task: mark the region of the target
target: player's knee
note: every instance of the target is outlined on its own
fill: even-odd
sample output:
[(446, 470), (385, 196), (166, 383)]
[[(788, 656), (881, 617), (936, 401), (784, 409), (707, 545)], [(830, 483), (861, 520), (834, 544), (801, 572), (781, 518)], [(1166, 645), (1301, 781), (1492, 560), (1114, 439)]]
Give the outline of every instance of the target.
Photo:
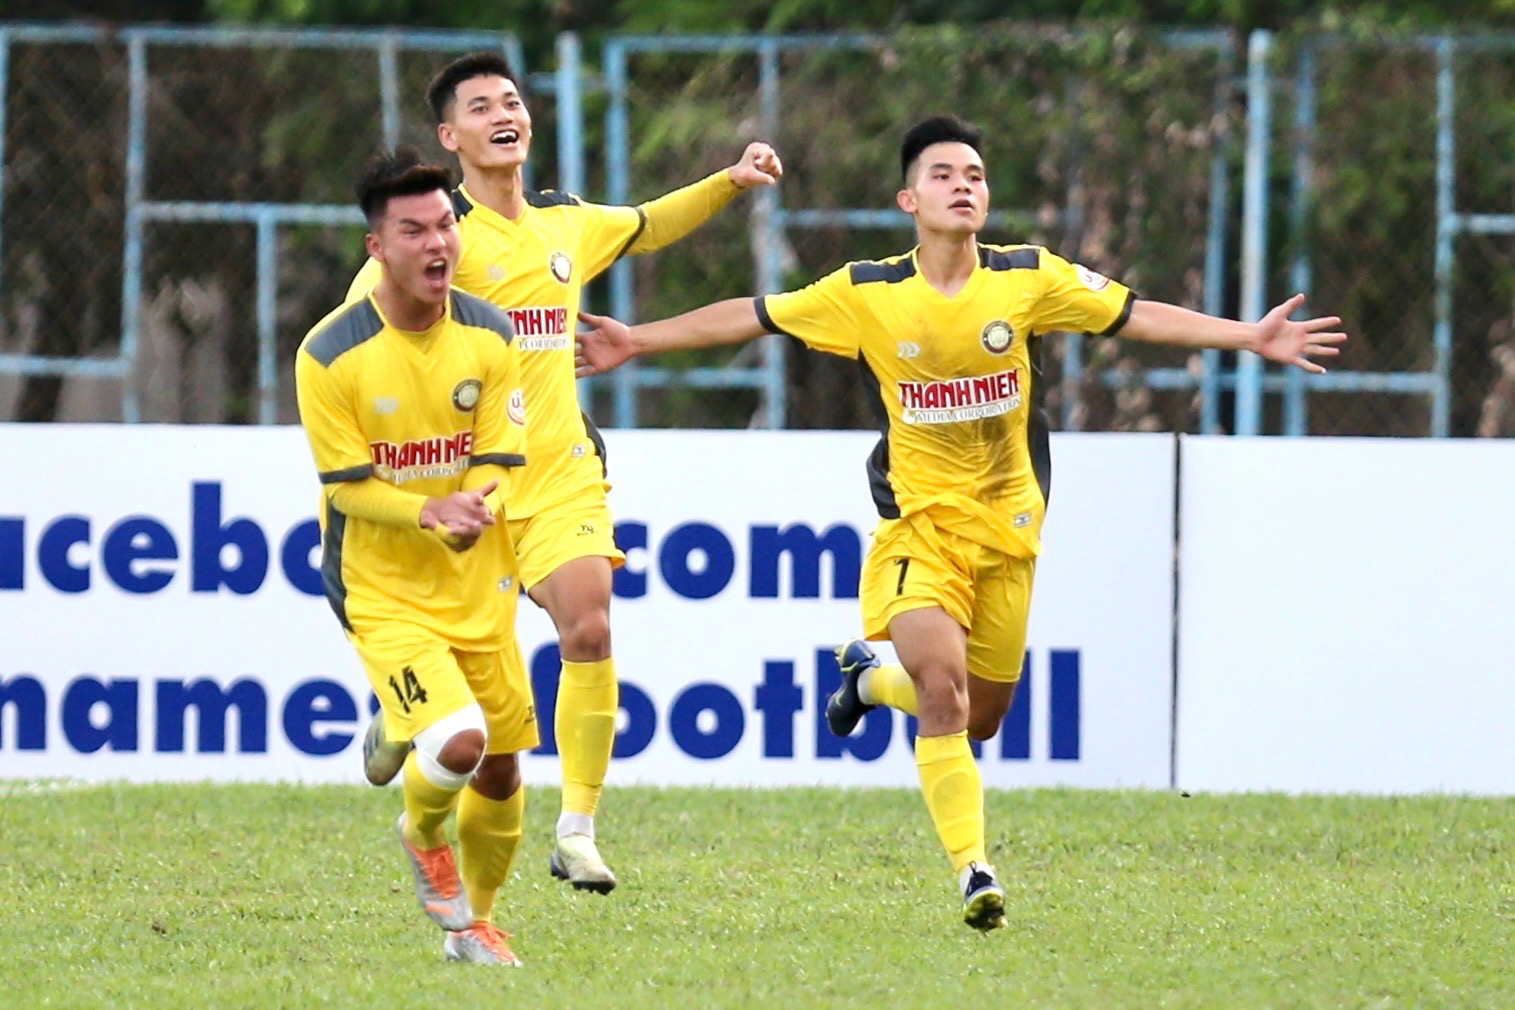
[(512, 753), (486, 755), (475, 772), (472, 787), (488, 799), (499, 801), (507, 799), (521, 787), (522, 783), (517, 755)]
[(600, 608), (591, 608), (563, 622), (560, 645), (564, 657), (581, 657), (578, 661), (593, 661), (610, 656), (610, 630), (608, 610)]
[(927, 671), (916, 679), (917, 702), (921, 717), (929, 720), (934, 724), (949, 723), (960, 726), (967, 720), (969, 713), (968, 699), (965, 685), (961, 683), (947, 671)]
[(429, 781), (442, 788), (459, 789), (465, 784), (483, 759), (487, 740), (487, 728), (482, 709), (475, 703), (433, 723), (415, 736), (414, 743), (421, 772)]
[(999, 709), (995, 711), (969, 711), (968, 716), (967, 730), (971, 740), (984, 741), (993, 737), (1000, 730), (1005, 714), (1005, 709)]

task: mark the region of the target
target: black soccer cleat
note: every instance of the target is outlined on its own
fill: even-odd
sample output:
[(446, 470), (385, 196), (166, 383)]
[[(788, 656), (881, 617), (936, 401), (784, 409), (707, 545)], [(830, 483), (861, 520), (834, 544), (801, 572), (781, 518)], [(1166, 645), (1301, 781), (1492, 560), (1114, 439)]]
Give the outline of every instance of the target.
[(1005, 910), (1005, 893), (995, 876), (992, 867), (974, 862), (969, 865), (968, 879), (964, 888), (963, 917), (966, 924), (975, 929), (985, 932), (1006, 927)]
[(863, 716), (878, 706), (862, 702), (859, 691), (859, 679), (866, 670), (880, 665), (877, 657), (863, 640), (854, 640), (836, 650), (837, 661), (842, 677), (842, 684), (827, 700), (825, 713), (829, 729), (838, 737), (849, 737)]

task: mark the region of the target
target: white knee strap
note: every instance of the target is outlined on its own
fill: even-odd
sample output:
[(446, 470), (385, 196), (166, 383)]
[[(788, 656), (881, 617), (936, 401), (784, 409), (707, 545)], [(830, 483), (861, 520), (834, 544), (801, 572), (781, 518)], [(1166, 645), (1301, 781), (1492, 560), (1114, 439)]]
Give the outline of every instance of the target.
[(475, 730), (487, 735), (487, 726), (481, 707), (475, 702), (464, 708), (432, 723), (415, 736), (413, 743), (417, 756), (419, 770), (428, 781), (442, 789), (460, 790), (469, 780), (475, 769), (470, 769), (466, 772), (455, 772), (441, 765), (438, 759), (441, 752), (454, 737), (463, 732)]

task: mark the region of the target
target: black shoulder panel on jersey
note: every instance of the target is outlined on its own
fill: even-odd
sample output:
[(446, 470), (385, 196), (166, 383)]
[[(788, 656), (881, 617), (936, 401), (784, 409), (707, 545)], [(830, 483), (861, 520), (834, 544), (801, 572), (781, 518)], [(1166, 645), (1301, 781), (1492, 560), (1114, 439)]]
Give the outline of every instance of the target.
[(330, 367), (341, 355), (377, 335), (383, 330), (384, 323), (369, 300), (365, 299), (355, 303), (338, 315), (313, 339), (306, 345), (306, 351), (325, 367)]
[(893, 262), (860, 262), (852, 264), (849, 269), (850, 280), (855, 285), (875, 282), (898, 283), (911, 277), (916, 273), (912, 260), (907, 257)]
[(996, 250), (982, 245), (979, 250), (980, 261), (983, 266), (994, 271), (1005, 271), (1017, 269), (1039, 269), (1041, 248), (1033, 246), (1006, 251)]
[(544, 208), (556, 206), (580, 206), (577, 198), (571, 194), (565, 192), (549, 190), (550, 191), (526, 191), (524, 195), (527, 204), (536, 208)]
[(515, 335), (513, 325), (509, 316), (506, 312), (490, 302), (455, 288), (451, 293), (453, 315), (455, 320), (464, 325), (493, 330), (508, 343), (512, 341)]
[(466, 198), (461, 189), (454, 189), (451, 194), (451, 198), (454, 211), (456, 218), (462, 220), (473, 208), (473, 204)]

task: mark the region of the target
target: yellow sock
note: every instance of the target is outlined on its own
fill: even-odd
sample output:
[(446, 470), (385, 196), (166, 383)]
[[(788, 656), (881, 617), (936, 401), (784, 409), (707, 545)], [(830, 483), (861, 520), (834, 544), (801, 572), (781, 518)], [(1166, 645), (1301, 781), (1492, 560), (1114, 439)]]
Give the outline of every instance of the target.
[(940, 838), (950, 857), (954, 871), (960, 871), (971, 862), (987, 863), (986, 854), (982, 779), (970, 748), (966, 731), (945, 736), (931, 737), (918, 736), (916, 740), (916, 759), (925, 801)]
[(418, 752), (412, 750), (406, 759), (403, 768), (403, 785), (404, 803), (407, 816), (406, 836), (411, 843), (422, 849), (434, 849), (446, 843), (443, 826), (458, 799), (459, 789), (448, 789), (437, 785), (425, 777), (418, 765)]
[(613, 658), (587, 663), (563, 661), (556, 706), (555, 728), (563, 775), (562, 812), (593, 817), (596, 812), (613, 749), (618, 708), (618, 688)]
[(526, 792), (524, 784), (505, 800), (491, 800), (469, 787), (463, 789), (458, 811), (458, 829), (461, 879), (477, 922), (490, 922), (496, 894), (507, 878), (522, 834)]
[(888, 664), (870, 669), (862, 676), (861, 693), (863, 702), (882, 705), (914, 715), (919, 714), (914, 684), (902, 665)]

